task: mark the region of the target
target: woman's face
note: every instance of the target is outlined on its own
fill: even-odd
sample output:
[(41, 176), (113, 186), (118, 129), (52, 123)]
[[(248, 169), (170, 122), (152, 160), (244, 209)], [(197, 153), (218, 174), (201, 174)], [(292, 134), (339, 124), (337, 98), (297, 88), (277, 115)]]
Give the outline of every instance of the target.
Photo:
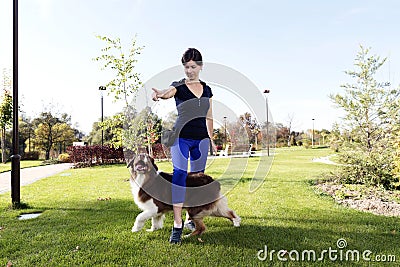
[(203, 67), (199, 65), (194, 61), (192, 60), (184, 64), (184, 67), (185, 73), (187, 77), (190, 81), (195, 81), (199, 80), (199, 74), (202, 68)]

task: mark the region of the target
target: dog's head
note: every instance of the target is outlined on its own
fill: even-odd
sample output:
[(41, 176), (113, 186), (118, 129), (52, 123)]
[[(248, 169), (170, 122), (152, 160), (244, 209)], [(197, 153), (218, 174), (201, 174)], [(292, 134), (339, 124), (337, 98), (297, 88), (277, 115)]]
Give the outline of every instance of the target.
[(147, 173), (158, 170), (158, 168), (155, 163), (153, 158), (151, 157), (146, 153), (141, 153), (136, 155), (135, 155), (133, 159), (128, 162), (127, 168), (130, 168), (131, 172), (134, 173)]

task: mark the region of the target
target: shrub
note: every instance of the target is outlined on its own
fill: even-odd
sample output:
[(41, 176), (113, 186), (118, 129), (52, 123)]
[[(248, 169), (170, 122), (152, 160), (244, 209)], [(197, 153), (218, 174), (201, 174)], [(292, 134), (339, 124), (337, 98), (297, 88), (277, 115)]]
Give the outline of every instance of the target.
[(354, 150), (350, 151), (345, 151), (339, 154), (339, 161), (343, 164), (340, 170), (335, 174), (339, 182), (349, 184), (363, 184), (371, 186), (382, 186), (386, 189), (391, 189), (393, 185), (398, 179), (393, 175), (392, 171), (394, 168), (393, 154), (386, 150), (367, 152), (359, 150)]
[(306, 140), (304, 141), (303, 142), (302, 146), (307, 149), (311, 147), (311, 141)]
[(169, 151), (169, 149), (165, 147), (165, 146), (160, 143), (155, 143), (157, 144), (153, 144), (152, 149), (153, 153), (153, 157), (156, 159), (165, 159), (167, 158), (166, 151)]
[(297, 142), (298, 146), (303, 146), (303, 140), (302, 142), (301, 140)]
[(59, 155), (58, 158), (59, 161), (64, 163), (68, 163), (69, 161), (69, 154), (65, 153), (63, 153)]

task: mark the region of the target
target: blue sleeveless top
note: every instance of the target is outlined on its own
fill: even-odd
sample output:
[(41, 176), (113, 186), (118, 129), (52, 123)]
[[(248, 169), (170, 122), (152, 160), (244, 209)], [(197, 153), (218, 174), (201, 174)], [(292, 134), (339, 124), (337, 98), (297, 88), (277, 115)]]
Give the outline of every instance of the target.
[(179, 137), (184, 138), (198, 140), (206, 138), (210, 138), (208, 134), (206, 122), (206, 116), (210, 106), (209, 99), (213, 96), (211, 88), (204, 82), (200, 81), (203, 86), (203, 92), (200, 98), (197, 98), (189, 89), (185, 83), (185, 78), (179, 81), (175, 81), (170, 85), (175, 87), (177, 91), (174, 97), (175, 99), (178, 115), (175, 127), (179, 132)]

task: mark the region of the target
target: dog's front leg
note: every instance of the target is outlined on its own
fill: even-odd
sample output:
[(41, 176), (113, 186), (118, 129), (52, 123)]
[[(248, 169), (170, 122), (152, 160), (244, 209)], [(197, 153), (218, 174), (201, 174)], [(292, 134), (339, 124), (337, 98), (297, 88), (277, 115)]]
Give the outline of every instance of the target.
[(140, 231), (143, 227), (146, 221), (147, 220), (155, 216), (157, 214), (152, 211), (146, 210), (148, 211), (144, 211), (137, 216), (133, 227), (132, 228), (132, 232), (136, 232)]

